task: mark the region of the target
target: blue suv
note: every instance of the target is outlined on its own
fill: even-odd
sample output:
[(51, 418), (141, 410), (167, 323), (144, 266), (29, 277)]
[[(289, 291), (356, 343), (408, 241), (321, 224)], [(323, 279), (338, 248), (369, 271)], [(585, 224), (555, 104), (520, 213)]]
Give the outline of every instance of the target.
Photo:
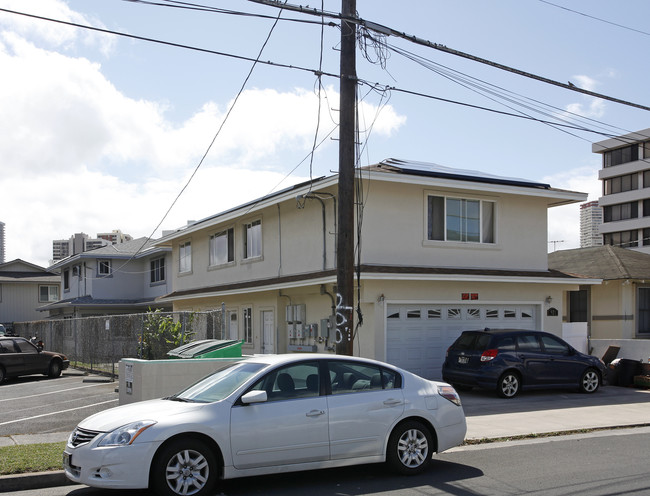
[(594, 393), (602, 385), (606, 372), (605, 364), (596, 357), (580, 353), (560, 338), (549, 333), (539, 331), (507, 330), (486, 330), (464, 331), (448, 350), (442, 370), (443, 380), (451, 384), (459, 390), (477, 387), (496, 390), (498, 395), (505, 398), (513, 398), (523, 389), (533, 389), (574, 388), (584, 393)]

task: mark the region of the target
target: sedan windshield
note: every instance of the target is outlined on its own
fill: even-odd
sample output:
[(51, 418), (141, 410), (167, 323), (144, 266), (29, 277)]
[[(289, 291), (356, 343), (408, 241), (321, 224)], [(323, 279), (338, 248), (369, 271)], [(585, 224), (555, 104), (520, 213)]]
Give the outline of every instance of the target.
[(240, 362), (234, 364), (207, 377), (198, 382), (181, 392), (168, 398), (169, 400), (209, 403), (221, 400), (229, 396), (255, 374), (267, 365), (260, 363)]

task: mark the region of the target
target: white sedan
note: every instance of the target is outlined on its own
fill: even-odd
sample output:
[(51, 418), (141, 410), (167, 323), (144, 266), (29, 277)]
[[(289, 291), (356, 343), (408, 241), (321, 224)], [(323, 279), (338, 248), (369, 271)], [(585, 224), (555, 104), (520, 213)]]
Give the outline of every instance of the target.
[(157, 495), (209, 495), (218, 480), (255, 475), (317, 469), (386, 461), (401, 474), (416, 474), (428, 468), (433, 454), (461, 444), (466, 432), (465, 416), (457, 393), (450, 385), (427, 380), (379, 361), (333, 355), (290, 354), (257, 356), (234, 362), (172, 397), (120, 406), (94, 415), (82, 421), (70, 436), (64, 454), (65, 473), (72, 481), (100, 488), (153, 489)]

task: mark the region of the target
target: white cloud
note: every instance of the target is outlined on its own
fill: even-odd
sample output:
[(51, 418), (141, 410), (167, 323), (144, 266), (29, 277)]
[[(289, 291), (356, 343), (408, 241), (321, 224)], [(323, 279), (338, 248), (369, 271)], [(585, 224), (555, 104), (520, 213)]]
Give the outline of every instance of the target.
[[(551, 208), (548, 212), (548, 231), (549, 251), (576, 248), (580, 248), (580, 204), (574, 204)], [(588, 193), (588, 201), (596, 201), (601, 195), (601, 183), (598, 177), (599, 166), (586, 166), (568, 170), (564, 172), (543, 178), (544, 182), (549, 183), (555, 188)]]
[[(0, 12), (0, 29), (7, 29), (23, 37), (32, 37), (51, 46), (63, 49), (73, 49), (76, 42), (80, 42), (86, 46), (97, 48), (106, 55), (112, 52), (115, 45), (115, 40), (113, 36), (95, 31), (78, 28), (64, 24), (11, 13)], [(102, 28), (106, 27), (98, 19), (84, 15), (74, 11), (62, 0), (3, 0), (3, 8), (17, 12), (36, 15), (40, 17)]]
[[(0, 82), (0, 105), (6, 118), (0, 119), (0, 148), (3, 194), (0, 218), (6, 225), (6, 260), (20, 258), (43, 266), (47, 266), (52, 252), (52, 240), (68, 238), (79, 231), (89, 235), (118, 228), (135, 237), (148, 236), (159, 222), (195, 168), (221, 124), (231, 102), (207, 102), (185, 121), (172, 123), (166, 115), (167, 107), (159, 102), (133, 99), (123, 93), (104, 77), (101, 65), (83, 57), (71, 56), (37, 46), (16, 32), (0, 31), (0, 66), (4, 69)], [(314, 92), (298, 88), (285, 93), (267, 89), (249, 89), (243, 93), (204, 164), (160, 229), (178, 228), (189, 219), (200, 219), (269, 193), (274, 186), (284, 187), (305, 179), (306, 171), (287, 177), (287, 173), (310, 151), (316, 126), (317, 99)], [(389, 106), (380, 112), (373, 133), (389, 135), (405, 121)], [(326, 103), (321, 118), (321, 139), (335, 126)], [(39, 33), (58, 43), (67, 41), (55, 33)], [(365, 103), (363, 110), (367, 115), (377, 115), (377, 108)], [(336, 92), (328, 87), (326, 96), (338, 99)], [(324, 147), (336, 148), (328, 139)], [(329, 170), (335, 167), (328, 163), (322, 168)], [(62, 2), (48, 2), (60, 8)]]

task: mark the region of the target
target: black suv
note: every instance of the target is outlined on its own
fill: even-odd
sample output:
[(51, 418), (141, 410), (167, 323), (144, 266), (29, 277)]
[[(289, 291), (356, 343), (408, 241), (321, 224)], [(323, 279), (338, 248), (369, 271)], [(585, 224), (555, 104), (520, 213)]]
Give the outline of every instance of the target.
[(462, 390), (476, 386), (489, 389), (495, 389), (501, 397), (512, 398), (523, 389), (560, 388), (575, 388), (585, 393), (594, 393), (603, 382), (606, 370), (605, 364), (599, 359), (579, 352), (557, 336), (541, 331), (506, 330), (486, 330), (464, 331), (448, 350), (442, 370), (443, 380)]

